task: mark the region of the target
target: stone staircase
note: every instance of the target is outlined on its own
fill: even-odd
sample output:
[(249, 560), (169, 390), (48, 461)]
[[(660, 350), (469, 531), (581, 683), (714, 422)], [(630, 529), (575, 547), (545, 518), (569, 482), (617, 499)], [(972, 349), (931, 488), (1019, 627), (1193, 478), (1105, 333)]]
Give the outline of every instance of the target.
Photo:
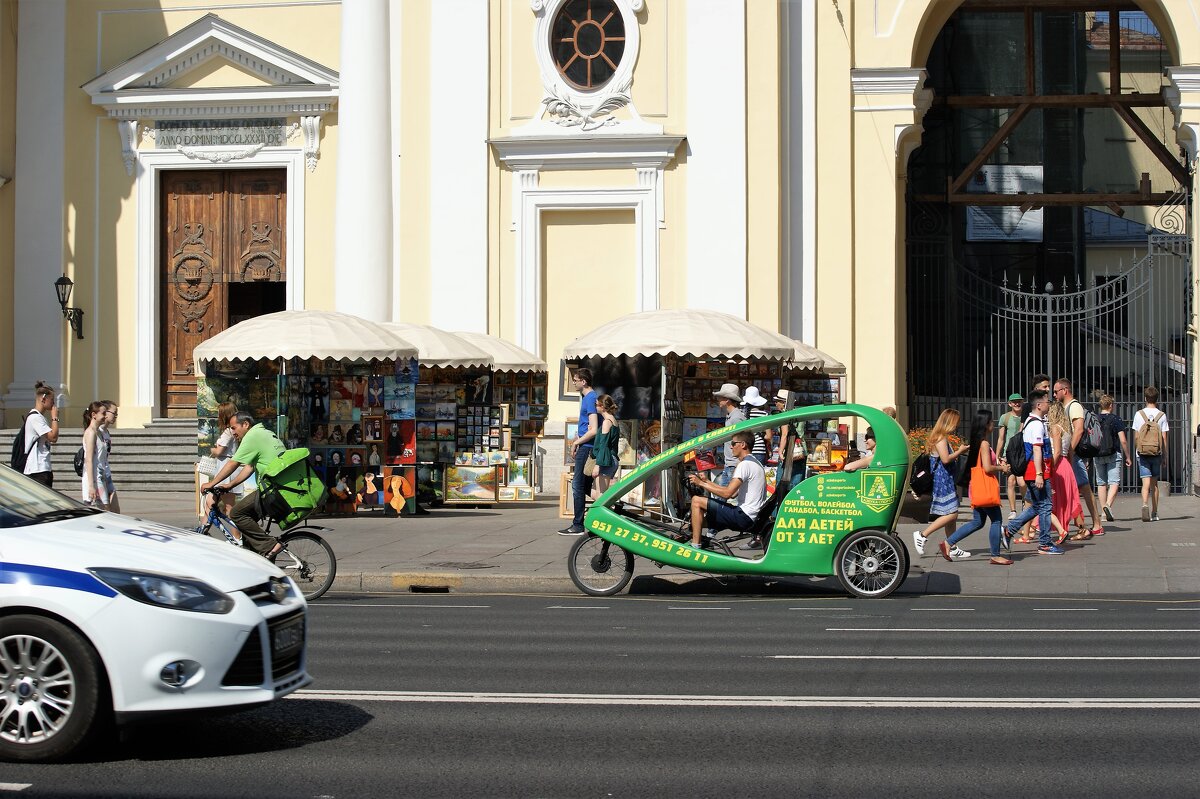
[[(143, 491), (152, 492), (192, 492), (194, 488), (194, 469), (197, 458), (197, 424), (195, 419), (177, 419), (155, 418), (150, 425), (140, 428), (119, 428), (112, 430), (112, 450), (110, 460), (114, 481), (119, 492)], [(74, 473), (72, 461), (82, 442), (82, 429), (77, 426), (62, 428), (52, 453), (56, 489), (73, 496), (78, 495), (80, 479)], [(0, 430), (0, 451), (6, 464), (17, 429)]]

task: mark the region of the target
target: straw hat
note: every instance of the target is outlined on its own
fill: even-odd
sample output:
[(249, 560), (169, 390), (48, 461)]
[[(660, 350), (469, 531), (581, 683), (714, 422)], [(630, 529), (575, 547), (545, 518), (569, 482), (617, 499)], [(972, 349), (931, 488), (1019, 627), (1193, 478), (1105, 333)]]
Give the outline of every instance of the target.
[(724, 383), (718, 391), (713, 392), (713, 396), (727, 399), (739, 405), (742, 401), (737, 385), (730, 383)]

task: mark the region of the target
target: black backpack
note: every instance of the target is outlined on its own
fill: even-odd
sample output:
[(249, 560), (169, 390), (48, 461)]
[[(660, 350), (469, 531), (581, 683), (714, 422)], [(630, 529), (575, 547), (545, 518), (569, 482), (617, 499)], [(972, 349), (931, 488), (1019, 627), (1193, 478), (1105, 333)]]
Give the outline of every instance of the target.
[(1108, 453), (1103, 452), (1104, 443), (1103, 438), (1103, 425), (1101, 419), (1092, 411), (1085, 408), (1079, 403), (1084, 410), (1083, 423), (1083, 433), (1075, 449), (1076, 456), (1083, 458), (1090, 458), (1099, 456), (1103, 454), (1111, 454), (1111, 449)]
[(82, 476), (85, 464), (85, 451), (83, 446), (81, 446), (74, 455), (73, 466), (75, 472), (77, 476)]
[(921, 496), (931, 495), (933, 488), (933, 465), (932, 456), (921, 455), (914, 459), (912, 473), (910, 479), (910, 487), (914, 494)]
[(1096, 457), (1106, 457), (1111, 455), (1117, 451), (1118, 447), (1118, 435), (1114, 432), (1115, 420), (1115, 416), (1111, 413), (1099, 415), (1101, 430), (1101, 442)]
[(1029, 461), (1026, 455), (1025, 444), (1023, 437), (1023, 431), (1028, 419), (1019, 429), (1017, 434), (1010, 436), (1006, 444), (1004, 456), (1010, 468), (1010, 473), (1019, 476), (1023, 476)]
[(29, 416), (37, 411), (31, 411), (24, 419), (21, 427), (13, 441), (9, 465), (17, 472), (23, 473), (27, 463), (28, 457), (36, 443), (36, 439), (27, 447), (25, 444), (25, 435), (28, 424)]

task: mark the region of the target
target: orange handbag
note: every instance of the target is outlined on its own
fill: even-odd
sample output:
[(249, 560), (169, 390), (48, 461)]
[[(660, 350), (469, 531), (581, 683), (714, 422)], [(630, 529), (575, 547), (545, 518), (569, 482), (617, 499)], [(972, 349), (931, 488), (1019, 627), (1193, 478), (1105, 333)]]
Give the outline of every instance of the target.
[(995, 476), (989, 474), (983, 469), (982, 462), (983, 453), (981, 450), (977, 464), (972, 468), (969, 489), (972, 508), (979, 508), (998, 507), (1000, 503), (999, 483)]

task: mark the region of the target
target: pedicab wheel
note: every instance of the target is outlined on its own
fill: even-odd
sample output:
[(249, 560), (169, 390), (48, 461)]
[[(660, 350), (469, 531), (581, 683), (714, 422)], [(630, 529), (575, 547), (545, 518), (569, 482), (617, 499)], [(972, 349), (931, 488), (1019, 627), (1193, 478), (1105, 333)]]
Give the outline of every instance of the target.
[(834, 563), (836, 576), (843, 588), (852, 595), (865, 598), (880, 598), (888, 596), (902, 584), (907, 575), (908, 557), (903, 545), (898, 539), (885, 532), (871, 530), (857, 532), (846, 538), (837, 550)]
[(579, 538), (571, 548), (568, 558), (568, 571), (573, 582), (584, 593), (591, 596), (610, 596), (618, 593), (628, 584), (633, 574), (634, 558), (632, 554), (618, 546), (589, 533)]

